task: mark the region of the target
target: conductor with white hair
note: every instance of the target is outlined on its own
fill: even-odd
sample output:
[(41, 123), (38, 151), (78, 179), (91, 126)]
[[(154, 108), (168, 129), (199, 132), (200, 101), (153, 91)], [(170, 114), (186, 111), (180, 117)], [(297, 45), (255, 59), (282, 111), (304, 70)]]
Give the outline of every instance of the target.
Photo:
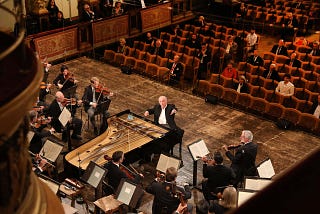
[(253, 135), (251, 131), (247, 130), (243, 130), (240, 137), (240, 142), (239, 147), (237, 147), (234, 153), (234, 155), (230, 150), (230, 146), (228, 146), (224, 145), (223, 148), (226, 152), (226, 156), (231, 160), (231, 167), (234, 171), (236, 175), (236, 179), (235, 186), (236, 186), (241, 182), (243, 181), (244, 176), (257, 176), (257, 169), (255, 163), (257, 152), (257, 144), (252, 142), (253, 140)]

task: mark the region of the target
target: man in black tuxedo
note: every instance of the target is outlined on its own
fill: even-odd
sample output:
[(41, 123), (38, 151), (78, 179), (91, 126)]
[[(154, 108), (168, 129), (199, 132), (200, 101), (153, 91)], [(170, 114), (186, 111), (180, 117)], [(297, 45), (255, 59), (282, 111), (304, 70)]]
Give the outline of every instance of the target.
[(319, 44), (317, 41), (313, 42), (312, 47), (312, 48), (309, 53), (311, 56), (320, 56), (320, 53)]
[(294, 67), (301, 68), (301, 61), (297, 59), (297, 54), (294, 52), (293, 52), (290, 57), (291, 58), (287, 60), (285, 64), (290, 65), (288, 66)]
[(269, 69), (267, 69), (263, 72), (262, 76), (267, 79), (270, 79), (275, 80), (279, 82), (281, 80), (277, 70), (276, 69), (276, 64), (274, 64), (272, 63), (269, 67)]
[(95, 13), (90, 9), (90, 5), (88, 4), (84, 4), (83, 7), (82, 15), (81, 17), (81, 21), (84, 22), (93, 21), (95, 18)]
[(210, 62), (211, 58), (211, 53), (207, 46), (209, 46), (205, 43), (202, 43), (201, 48), (201, 49), (197, 55), (197, 57), (200, 61), (200, 62), (197, 75), (197, 80), (205, 80), (207, 77), (208, 63)]
[(184, 200), (191, 198), (191, 193), (189, 185), (184, 185), (184, 187), (178, 186), (175, 182), (177, 175), (177, 170), (173, 167), (171, 167), (166, 170), (165, 177), (165, 181), (161, 181), (158, 179), (154, 180), (146, 189), (147, 192), (153, 194), (154, 196), (152, 208), (152, 214), (161, 214), (165, 213), (168, 214), (172, 214), (178, 207), (180, 203), (179, 197), (177, 197), (177, 193), (181, 193)]
[(202, 188), (204, 196), (207, 201), (211, 200), (215, 200), (218, 199), (218, 194), (223, 192), (224, 188), (225, 187), (229, 185), (234, 183), (235, 175), (235, 174), (232, 169), (224, 165), (223, 164), (223, 158), (221, 153), (219, 152), (215, 152), (214, 155), (213, 160), (209, 160), (206, 156), (201, 158), (204, 163), (203, 166), (203, 177), (208, 179), (202, 182)]
[(283, 39), (280, 39), (278, 44), (273, 46), (273, 49), (272, 47), (271, 52), (277, 55), (281, 55), (288, 56), (288, 52), (286, 47), (283, 45), (285, 44)]
[[(263, 58), (258, 55), (258, 51), (256, 49), (255, 51), (254, 49), (253, 54), (250, 55), (247, 59), (246, 62), (252, 65), (257, 66), (263, 66), (264, 62)], [(250, 52), (252, 53), (252, 51)]]
[[(62, 131), (63, 135), (63, 140), (66, 140), (66, 133), (67, 129), (64, 128), (61, 123), (59, 119), (59, 117), (62, 111), (66, 106), (65, 98), (62, 92), (58, 91), (55, 95), (56, 99), (52, 102), (48, 108), (47, 112), (47, 116), (51, 118), (51, 123), (50, 123), (53, 129), (52, 128), (53, 133), (55, 131), (61, 133)], [(70, 129), (73, 129), (73, 134), (72, 132), (71, 138), (78, 140), (82, 140), (81, 136), (82, 120), (74, 117), (68, 123), (66, 126), (69, 126)], [(80, 103), (81, 102), (77, 103), (80, 104)]]
[(155, 45), (154, 46), (150, 46), (148, 52), (151, 54), (156, 55), (162, 57), (166, 56), (165, 55), (165, 51), (163, 47), (161, 45), (161, 41), (159, 38), (155, 43)]
[[(84, 103), (84, 108), (88, 115), (89, 119), (92, 124), (94, 128), (94, 134), (98, 136), (98, 129), (96, 125), (95, 116), (98, 113), (102, 115), (102, 122), (106, 122), (101, 125), (107, 125), (106, 120), (109, 115), (108, 111), (108, 107), (111, 101), (108, 97), (113, 95), (112, 91), (111, 93), (110, 91), (109, 96), (106, 96), (95, 91), (98, 90), (99, 86), (100, 83), (98, 78), (96, 77), (92, 77), (90, 81), (91, 84), (85, 88), (85, 90), (82, 99), (83, 105)], [(103, 127), (104, 130), (107, 127)], [(105, 109), (100, 109), (103, 108)]]
[(180, 81), (180, 77), (183, 71), (183, 67), (181, 63), (182, 62), (179, 62), (180, 57), (177, 55), (175, 55), (174, 58), (173, 62), (169, 64), (168, 68), (170, 69), (169, 74), (169, 85), (175, 85), (179, 83)]
[(185, 41), (185, 45), (191, 48), (199, 49), (201, 48), (201, 44), (199, 40), (198, 39), (196, 34), (192, 34), (191, 38), (190, 38)]
[(160, 96), (159, 99), (159, 104), (157, 104), (152, 108), (147, 110), (144, 114), (146, 117), (153, 114), (154, 116), (154, 120), (155, 124), (163, 126), (173, 131), (173, 135), (169, 142), (163, 142), (153, 147), (153, 153), (157, 153), (158, 154), (162, 152), (160, 151), (168, 152), (175, 144), (180, 143), (182, 142), (182, 138), (184, 133), (184, 130), (178, 127), (176, 124), (174, 119), (177, 112), (177, 110), (174, 104), (168, 104), (167, 99), (168, 98), (164, 96)]
[[(124, 171), (120, 169), (120, 167), (124, 160), (124, 153), (121, 151), (117, 151), (112, 154), (111, 160), (107, 162), (104, 166), (108, 171), (108, 172), (105, 178), (107, 183), (111, 186), (114, 192), (110, 194), (115, 194), (115, 193), (117, 190), (122, 179), (130, 179)], [(143, 175), (141, 174), (135, 174), (134, 177), (133, 182), (137, 184), (140, 184), (143, 177)]]
[(258, 175), (257, 170), (255, 163), (257, 152), (257, 148), (258, 148), (257, 144), (256, 144), (252, 142), (253, 138), (253, 135), (251, 131), (247, 130), (243, 130), (241, 136), (240, 135), (241, 146), (237, 148), (234, 155), (229, 151), (228, 146), (224, 145), (223, 148), (226, 152), (226, 156), (232, 161), (231, 166), (236, 175), (235, 187), (237, 187), (238, 183), (243, 181), (245, 175), (246, 176), (256, 176)]
[(292, 41), (294, 34), (294, 32), (298, 30), (298, 21), (295, 16), (291, 13), (291, 12), (287, 14), (287, 18), (284, 19), (282, 25), (281, 34), (281, 38), (291, 41)]

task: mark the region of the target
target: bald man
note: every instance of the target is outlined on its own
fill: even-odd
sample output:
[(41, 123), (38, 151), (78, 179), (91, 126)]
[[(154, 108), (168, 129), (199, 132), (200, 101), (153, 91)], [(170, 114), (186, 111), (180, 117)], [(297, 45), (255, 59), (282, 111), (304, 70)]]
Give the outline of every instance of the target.
[[(65, 107), (64, 102), (65, 98), (64, 95), (61, 91), (57, 91), (55, 95), (55, 99), (50, 105), (47, 112), (47, 116), (52, 118), (51, 119), (51, 125), (54, 130), (55, 131), (61, 133), (62, 131), (63, 135), (63, 139), (61, 140), (65, 141), (67, 140), (66, 135), (66, 127), (63, 127), (59, 119), (59, 117), (61, 113), (66, 106)], [(73, 130), (71, 137), (72, 138), (78, 140), (82, 140), (81, 136), (82, 120), (79, 119), (74, 117), (71, 120), (66, 126)]]
[(174, 119), (177, 112), (177, 109), (174, 104), (168, 104), (168, 102), (167, 97), (163, 96), (160, 96), (158, 100), (159, 103), (157, 104), (152, 108), (145, 111), (144, 116), (146, 117), (153, 114), (154, 116), (154, 120), (155, 124), (166, 127), (173, 131), (173, 137), (174, 138), (170, 139), (170, 142), (166, 142), (160, 145), (160, 150), (158, 150), (158, 148), (154, 150), (154, 153), (158, 153), (162, 151), (167, 152), (176, 144), (182, 142), (182, 139), (184, 131), (177, 126)]

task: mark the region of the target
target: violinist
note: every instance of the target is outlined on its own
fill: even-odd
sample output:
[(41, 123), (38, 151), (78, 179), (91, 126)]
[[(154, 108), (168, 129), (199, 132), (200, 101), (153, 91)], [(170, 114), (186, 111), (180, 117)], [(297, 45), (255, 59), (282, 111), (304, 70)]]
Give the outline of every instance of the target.
[(34, 132), (34, 135), (29, 144), (29, 150), (34, 153), (39, 153), (44, 143), (46, 138), (50, 136), (52, 134), (52, 130), (50, 130), (46, 129), (47, 125), (50, 121), (50, 119), (45, 120), (47, 121), (42, 121), (38, 115), (38, 112), (34, 110), (30, 110), (32, 111), (29, 111), (30, 131)]
[[(178, 207), (181, 201), (177, 193), (183, 195), (183, 200), (185, 201), (191, 197), (191, 193), (189, 185), (187, 184), (183, 187), (176, 185), (177, 170), (173, 167), (169, 167), (166, 171), (165, 176), (165, 181), (160, 182), (156, 178), (146, 189), (146, 191), (154, 195), (154, 198), (152, 208), (152, 214), (160, 214), (162, 213), (171, 214), (178, 209)], [(188, 210), (192, 209), (192, 207), (188, 206)], [(190, 210), (189, 213), (193, 213)]]
[(57, 86), (59, 90), (63, 92), (72, 87), (76, 86), (77, 81), (74, 78), (73, 74), (71, 73), (66, 65), (62, 65), (60, 70), (61, 72), (55, 79), (53, 82), (53, 84)]
[(206, 178), (202, 183), (202, 188), (204, 196), (204, 197), (207, 201), (212, 200), (218, 199), (220, 194), (223, 192), (224, 187), (229, 186), (227, 185), (233, 184), (235, 178), (235, 174), (232, 169), (224, 165), (223, 164), (223, 159), (222, 154), (218, 151), (214, 153), (213, 159), (210, 159), (206, 157), (202, 157), (202, 161), (204, 162), (203, 167), (203, 177)]
[[(113, 96), (113, 93), (107, 90), (102, 87), (98, 78), (96, 77), (92, 77), (90, 81), (90, 85), (86, 87), (83, 95), (82, 99), (84, 106), (84, 108), (87, 113), (89, 117), (89, 119), (92, 124), (94, 128), (94, 134), (98, 136), (98, 130), (95, 119), (95, 115), (99, 113), (100, 114), (102, 114), (103, 121), (105, 121), (109, 114), (107, 110), (109, 109), (104, 109), (101, 107), (104, 107), (103, 103), (110, 102), (110, 97)], [(100, 105), (101, 108), (99, 108)]]
[(44, 102), (45, 102), (45, 97), (46, 95), (51, 93), (51, 89), (50, 91), (52, 84), (48, 84), (44, 82), (41, 82), (40, 86), (39, 97), (39, 101)]
[(257, 148), (258, 148), (257, 144), (253, 143), (252, 141), (253, 139), (253, 135), (251, 131), (247, 130), (243, 130), (240, 137), (241, 146), (235, 149), (235, 154), (233, 155), (227, 145), (224, 145), (222, 148), (226, 151), (226, 155), (231, 161), (231, 167), (234, 171), (236, 175), (235, 186), (236, 187), (237, 187), (239, 183), (243, 181), (245, 175), (246, 176), (257, 176), (257, 169), (255, 163), (257, 152)]
[(114, 193), (116, 192), (120, 183), (121, 179), (130, 179), (134, 181), (132, 182), (139, 184), (141, 183), (141, 179), (144, 177), (143, 174), (133, 174), (132, 172), (128, 172), (128, 170), (123, 169), (123, 165), (122, 164), (124, 160), (124, 153), (121, 151), (117, 151), (112, 154), (112, 159), (103, 166), (108, 170), (108, 172), (105, 178), (107, 182), (113, 189)]
[[(62, 133), (62, 139), (63, 141), (67, 141), (67, 127), (63, 127), (59, 119), (59, 117), (62, 111), (68, 104), (67, 100), (64, 96), (64, 95), (61, 91), (57, 91), (55, 95), (55, 98), (48, 108), (47, 112), (47, 116), (51, 116), (51, 123), (50, 123), (53, 129), (52, 130), (56, 132)], [(82, 140), (81, 135), (82, 122), (83, 121), (78, 118), (74, 117), (68, 122), (70, 123), (66, 125), (72, 129), (73, 129), (73, 134), (72, 132), (71, 138), (78, 140)]]

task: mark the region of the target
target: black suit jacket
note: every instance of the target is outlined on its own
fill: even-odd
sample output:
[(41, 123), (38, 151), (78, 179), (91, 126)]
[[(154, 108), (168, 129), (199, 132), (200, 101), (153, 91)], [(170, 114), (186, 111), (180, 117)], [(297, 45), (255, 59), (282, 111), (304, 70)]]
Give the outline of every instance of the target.
[(159, 47), (157, 51), (156, 50), (156, 46), (152, 47), (150, 45), (148, 52), (151, 54), (153, 54), (163, 57), (165, 56), (165, 51), (163, 47), (161, 46)]
[[(278, 54), (279, 55), (289, 56), (288, 55), (287, 48), (284, 46), (282, 46)], [(279, 46), (280, 45), (274, 45), (271, 51), (272, 53), (276, 54), (277, 50)]]
[(75, 83), (71, 81), (69, 80), (71, 79), (65, 79), (63, 74), (61, 73), (54, 79), (53, 84), (57, 86), (58, 86), (58, 82), (59, 84), (63, 84), (63, 87), (60, 89), (62, 92), (66, 90), (67, 89), (71, 88), (71, 87), (75, 86)]
[[(271, 79), (275, 80), (279, 82), (281, 80), (277, 71), (275, 70), (273, 70), (270, 76), (270, 80)], [(266, 69), (263, 73), (262, 76), (266, 78), (268, 76), (269, 70), (270, 69)]]
[(170, 63), (168, 67), (170, 72), (170, 80), (171, 78), (177, 81), (181, 80), (180, 79), (180, 77), (183, 71), (183, 67), (181, 63), (179, 61), (176, 65), (173, 71), (173, 75), (171, 75), (171, 72), (172, 67), (174, 63), (173, 61), (172, 63)]
[(185, 45), (191, 48), (201, 49), (199, 48), (201, 48), (201, 44), (198, 40), (197, 38), (197, 40), (187, 39), (185, 43)]
[[(90, 102), (93, 102), (93, 91), (91, 85), (90, 85), (86, 87), (83, 95), (82, 99), (84, 106), (86, 112), (90, 107)], [(97, 100), (98, 99), (100, 94), (95, 92), (95, 96)]]
[[(292, 64), (291, 67), (296, 67), (301, 68), (301, 61), (297, 59), (294, 59)], [(287, 59), (285, 64), (290, 65), (291, 63), (291, 59)]]
[(53, 118), (51, 120), (51, 125), (57, 132), (61, 132), (63, 127), (61, 123), (58, 119), (62, 111), (61, 110), (57, 101), (55, 99), (50, 105), (47, 111), (47, 115)]
[(309, 54), (311, 54), (313, 56), (320, 56), (320, 49), (314, 49), (316, 50), (311, 49), (309, 52)]
[[(174, 120), (175, 114), (170, 115), (172, 110), (175, 109), (176, 109), (174, 104), (167, 104), (167, 106), (165, 110), (165, 114), (167, 123), (169, 125), (170, 129), (172, 129), (174, 130), (178, 128)], [(154, 114), (154, 120), (155, 124), (159, 125), (159, 118), (162, 110), (160, 104), (158, 104), (154, 106), (154, 108), (146, 110), (148, 111), (150, 115)]]
[(226, 166), (222, 165), (216, 165), (212, 166), (205, 164), (203, 166), (203, 177), (208, 179), (207, 183), (209, 191), (212, 192), (216, 193), (221, 192), (221, 189), (217, 188), (220, 187), (224, 187), (234, 183), (233, 182), (235, 175), (232, 169)]
[(265, 61), (261, 58), (263, 57), (257, 56), (256, 58), (256, 60), (254, 56), (254, 55), (252, 55), (247, 58), (247, 63), (248, 63), (255, 66), (263, 66), (264, 62)]
[(154, 198), (152, 208), (152, 214), (162, 214), (164, 210), (163, 208), (165, 207), (167, 208), (165, 213), (168, 214), (172, 214), (177, 208), (180, 202), (179, 198), (174, 196), (172, 189), (176, 187), (176, 192), (180, 192), (184, 195), (184, 199), (188, 199), (191, 198), (191, 192), (189, 186), (181, 187), (172, 184), (167, 182), (161, 182), (153, 181), (146, 189), (147, 192), (153, 194)]
[(113, 187), (114, 191), (117, 191), (117, 189), (119, 185), (122, 178), (128, 179), (126, 178), (128, 178), (126, 174), (116, 165), (111, 161), (108, 161), (104, 166), (108, 171), (106, 176), (107, 180), (107, 183)]
[(235, 172), (237, 177), (237, 181), (241, 181), (242, 180), (244, 176), (255, 176), (257, 175), (257, 171), (255, 163), (257, 152), (257, 144), (250, 142), (237, 148), (234, 155), (229, 151), (226, 152), (226, 156), (232, 161), (231, 166), (231, 167), (234, 171)]
[[(249, 89), (247, 83), (243, 83), (242, 87), (240, 89), (240, 93), (249, 93)], [(237, 90), (239, 85), (239, 83), (238, 83), (234, 85), (234, 89)]]

